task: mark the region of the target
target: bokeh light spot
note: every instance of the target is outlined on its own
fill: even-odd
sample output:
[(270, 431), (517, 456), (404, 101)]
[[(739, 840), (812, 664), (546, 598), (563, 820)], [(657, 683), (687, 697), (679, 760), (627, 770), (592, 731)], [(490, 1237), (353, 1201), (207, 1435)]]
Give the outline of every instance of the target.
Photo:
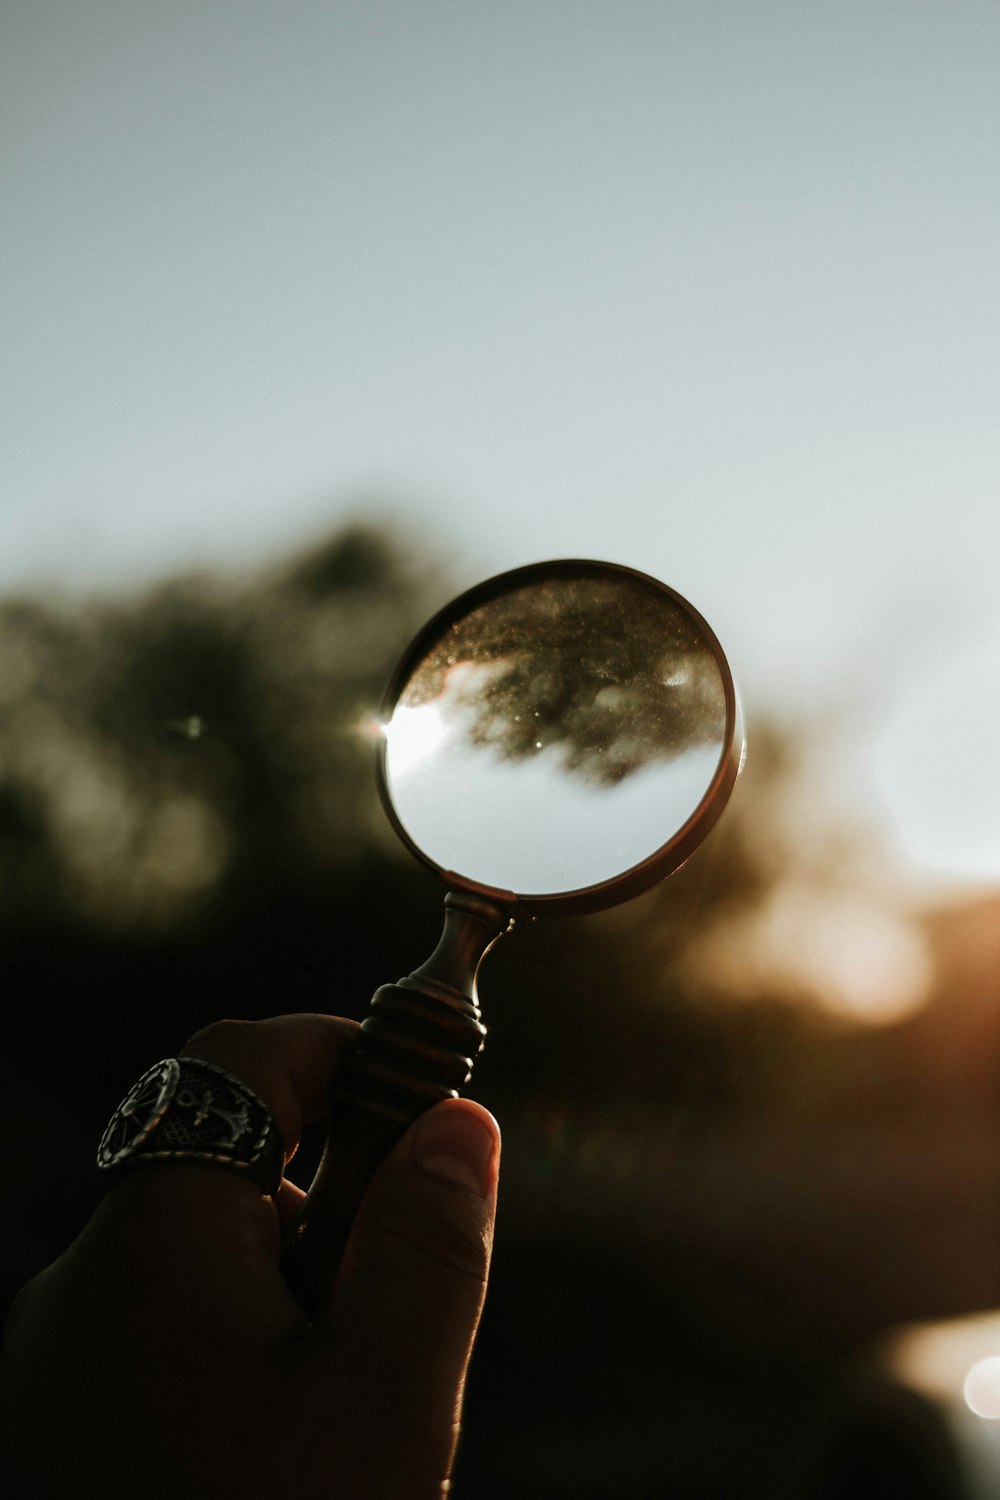
[(963, 1392), (967, 1406), (978, 1416), (991, 1420), (1000, 1420), (1000, 1356), (993, 1356), (979, 1360), (971, 1366), (964, 1381)]

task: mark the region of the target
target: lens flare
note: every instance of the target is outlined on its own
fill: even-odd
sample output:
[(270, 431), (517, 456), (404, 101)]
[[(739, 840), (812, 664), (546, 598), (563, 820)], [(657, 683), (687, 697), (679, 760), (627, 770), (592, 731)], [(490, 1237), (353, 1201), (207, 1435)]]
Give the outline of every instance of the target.
[(425, 703), (415, 707), (397, 705), (390, 721), (382, 727), (387, 743), (389, 765), (393, 776), (401, 775), (433, 753), (447, 735), (448, 729), (437, 706), (433, 703)]

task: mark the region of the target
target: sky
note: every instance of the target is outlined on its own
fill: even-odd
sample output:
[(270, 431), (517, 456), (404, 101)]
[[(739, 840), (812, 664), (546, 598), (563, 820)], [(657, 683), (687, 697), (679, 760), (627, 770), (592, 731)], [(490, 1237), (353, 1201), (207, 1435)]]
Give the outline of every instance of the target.
[(834, 704), (852, 715), (872, 773), (915, 857), (964, 877), (1000, 878), (1000, 721), (1000, 484), (1000, 8), (991, 0), (506, 0), (365, 0), (0, 0), (0, 411), (0, 588), (120, 588), (200, 564), (249, 567), (359, 516), (393, 518), (448, 564), (458, 588), (504, 568), (550, 556), (603, 556), (653, 573), (692, 599), (721, 637), (748, 700), (793, 711)]

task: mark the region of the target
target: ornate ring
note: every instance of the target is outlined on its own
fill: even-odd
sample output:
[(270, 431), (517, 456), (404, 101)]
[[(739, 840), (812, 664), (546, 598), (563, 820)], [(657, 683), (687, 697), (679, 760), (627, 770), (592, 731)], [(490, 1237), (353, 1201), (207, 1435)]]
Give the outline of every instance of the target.
[(187, 1057), (163, 1060), (147, 1070), (114, 1112), (100, 1143), (96, 1163), (101, 1170), (118, 1173), (156, 1163), (196, 1162), (214, 1165), (240, 1173), (273, 1197), (281, 1180), (284, 1157), (282, 1142), (269, 1110), (257, 1096), (238, 1079), (213, 1063)]

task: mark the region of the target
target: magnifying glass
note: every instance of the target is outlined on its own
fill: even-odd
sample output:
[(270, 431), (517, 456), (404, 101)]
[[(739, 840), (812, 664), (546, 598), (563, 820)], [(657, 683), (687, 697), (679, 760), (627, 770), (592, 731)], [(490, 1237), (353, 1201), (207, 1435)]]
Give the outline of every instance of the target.
[(378, 782), (384, 808), (400, 839), (447, 887), (443, 936), (431, 957), (408, 977), (378, 989), (332, 1104), (327, 1150), (285, 1244), (284, 1272), (305, 1310), (313, 1314), (370, 1176), (398, 1136), (425, 1109), (465, 1087), (485, 1037), (478, 1003), (477, 973), (484, 954), (519, 918), (590, 912), (616, 905), (653, 886), (685, 861), (719, 820), (742, 767), (745, 745), (738, 695), (722, 648), (704, 618), (678, 593), (643, 573), (602, 561), (558, 560), (503, 573), (460, 595), (426, 624), (404, 653), (387, 687), (379, 715)]

